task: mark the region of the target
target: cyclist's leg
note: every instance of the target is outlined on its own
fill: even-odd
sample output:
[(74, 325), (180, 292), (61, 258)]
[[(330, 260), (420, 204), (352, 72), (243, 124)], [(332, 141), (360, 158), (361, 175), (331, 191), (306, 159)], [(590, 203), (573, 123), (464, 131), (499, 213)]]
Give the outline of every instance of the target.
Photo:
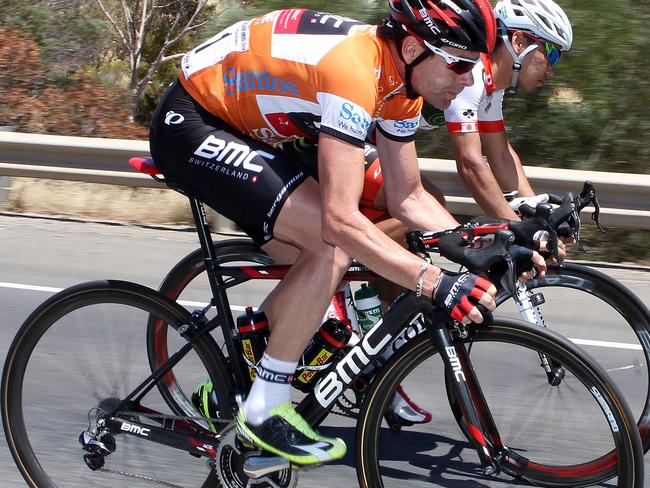
[[(282, 397), (289, 401), (289, 384), (299, 357), (316, 329), (339, 280), (350, 260), (342, 251), (323, 242), (320, 231), (320, 199), (317, 183), (280, 151), (240, 133), (206, 111), (189, 97), (180, 85), (175, 85), (161, 102), (152, 126), (151, 143), (152, 154), (166, 177), (189, 194), (199, 198), (236, 223), (260, 244), (276, 239), (294, 246), (300, 251), (295, 264), (276, 292), (272, 293), (265, 305), (270, 319), (274, 324), (267, 356), (261, 365), (268, 372), (276, 368), (277, 375), (269, 374), (266, 379), (284, 378), (284, 384), (257, 379), (251, 392), (251, 400), (240, 413), (239, 428), (261, 446), (296, 462), (321, 462), (342, 456), (346, 450), (342, 441), (322, 438), (308, 428), (302, 419), (277, 400)], [(293, 428), (297, 446), (285, 446), (290, 435), (277, 436), (273, 429), (265, 429), (266, 422), (274, 416), (285, 432)], [(312, 444), (317, 441), (323, 444), (318, 455), (298, 453), (300, 442)], [(257, 426), (248, 421), (244, 411), (256, 413)], [(266, 413), (253, 409), (255, 405), (262, 406)]]
[[(401, 222), (388, 214), (382, 174), (377, 152), (375, 147), (367, 144), (365, 148), (365, 175), (361, 206), (362, 213), (375, 223), (380, 230), (397, 242), (404, 244), (404, 236), (409, 229)], [(410, 425), (430, 422), (432, 417), (431, 413), (422, 408), (410, 398), (406, 391), (400, 386), (396, 391), (392, 403), (386, 413), (386, 419), (392, 428), (396, 429), (404, 425)], [(398, 286), (386, 280), (376, 280), (373, 285), (377, 290), (385, 310), (399, 294), (403, 290)], [(439, 189), (427, 179), (423, 178), (423, 184), (426, 190), (444, 204), (444, 197)], [(384, 359), (388, 359), (394, 353), (391, 347), (384, 354)]]
[[(284, 456), (297, 463), (319, 463), (342, 457), (345, 452), (345, 446), (341, 440), (320, 437), (294, 410), (290, 403), (290, 378), (284, 379), (285, 375), (292, 374), (307, 343), (319, 325), (329, 301), (349, 263), (349, 257), (339, 249), (328, 245), (322, 239), (320, 233), (320, 192), (314, 179), (307, 179), (288, 198), (275, 223), (274, 232), (276, 239), (293, 244), (300, 252), (290, 271), (264, 302), (263, 307), (270, 321), (274, 325), (266, 352), (261, 364), (262, 370), (255, 381), (244, 408), (240, 413), (239, 424), (241, 432), (255, 443), (274, 453)], [(265, 369), (279, 374), (265, 374)], [(296, 327), (296, 320), (301, 325)]]

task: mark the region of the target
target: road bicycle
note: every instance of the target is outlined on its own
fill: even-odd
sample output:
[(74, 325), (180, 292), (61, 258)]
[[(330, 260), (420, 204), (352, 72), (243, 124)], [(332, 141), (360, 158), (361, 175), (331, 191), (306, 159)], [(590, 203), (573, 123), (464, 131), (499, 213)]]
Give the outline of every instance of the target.
[[(109, 280), (76, 285), (51, 297), (33, 312), (20, 329), (9, 350), (2, 376), (2, 417), (8, 446), (29, 487), (114, 485), (117, 477), (129, 476), (129, 486), (156, 483), (166, 486), (296, 487), (298, 470), (281, 459), (247, 447), (238, 442), (232, 421), (249, 382), (230, 307), (231, 292), (253, 278), (280, 278), (288, 268), (266, 264), (224, 265), (216, 259), (202, 202), (190, 199), (213, 295), (209, 305), (192, 313), (160, 293), (133, 283)], [(351, 383), (363, 382), (368, 367), (375, 367), (357, 418), (357, 456), (359, 485), (371, 487), (432, 483), (430, 458), (420, 448), (435, 449), (435, 420), (422, 431), (395, 431), (382, 427), (383, 415), (398, 385), (436, 370), (429, 358), (440, 353), (440, 377), (457, 422), (466, 434), (485, 476), (501, 472), (545, 486), (588, 486), (616, 476), (617, 487), (643, 486), (642, 446), (632, 413), (604, 371), (574, 344), (552, 331), (519, 321), (500, 319), (480, 327), (451, 323), (434, 310), (431, 302), (406, 291), (396, 300), (379, 323), (359, 343), (338, 357), (297, 408), (313, 426), (320, 425)], [(557, 422), (569, 418), (572, 429), (565, 446), (556, 439), (542, 451), (535, 450), (536, 438), (512, 444), (498, 427), (509, 419), (493, 409), (492, 387), (499, 399), (507, 370), (516, 371), (521, 382), (539, 381), (551, 401), (544, 404), (544, 414)], [(186, 387), (207, 376), (214, 385), (218, 412), (209, 420), (219, 427), (213, 433), (187, 400)], [(512, 234), (498, 229), (489, 248), (463, 251), (479, 270), (510, 257)], [(563, 369), (562, 387), (550, 386), (537, 358), (542, 357)], [(372, 280), (378, 277), (357, 263), (346, 274), (346, 280)], [(178, 347), (170, 349), (170, 338), (158, 335), (151, 322), (176, 336)], [(482, 360), (497, 357), (512, 362), (497, 367), (499, 379), (493, 380), (494, 365)], [(386, 363), (380, 360), (383, 350), (392, 344), (397, 350)], [(413, 457), (396, 467), (395, 454)], [(435, 386), (425, 382), (425, 392), (431, 397)], [(409, 447), (397, 449), (394, 436)], [(426, 246), (425, 236), (411, 236)], [(579, 404), (580, 416), (572, 415)]]
[[(603, 366), (623, 392), (636, 417), (645, 453), (650, 447), (650, 312), (646, 306), (632, 291), (610, 276), (584, 265), (564, 262), (559, 265), (550, 265), (545, 278), (536, 278), (518, 284), (512, 289), (502, 288), (497, 295), (498, 313), (506, 316), (517, 317), (541, 327), (548, 327), (588, 349), (589, 354)], [(552, 220), (549, 206), (540, 205), (537, 209), (522, 207), (522, 212), (530, 218), (539, 220), (538, 226), (550, 231), (550, 238), (557, 240), (555, 228), (565, 221), (582, 249), (580, 211), (590, 204), (595, 207), (591, 216), (599, 228), (599, 205), (593, 185), (586, 183), (579, 195), (550, 196), (551, 202), (558, 205)], [(159, 291), (169, 298), (194, 306), (204, 306), (206, 301), (198, 301), (211, 290), (205, 271), (204, 251), (200, 248), (185, 257), (174, 266), (161, 283)], [(213, 259), (221, 265), (271, 265), (274, 261), (248, 238), (230, 238), (213, 244)], [(337, 403), (337, 410), (354, 418), (358, 414), (361, 398), (356, 394), (343, 396)], [(149, 348), (153, 351), (153, 342), (163, 349), (167, 337), (165, 325), (150, 322)], [(247, 283), (266, 284), (277, 275), (251, 276)], [(240, 287), (232, 289), (238, 302), (248, 304), (247, 292)], [(436, 247), (436, 233), (427, 236), (427, 245)], [(562, 372), (547, 366), (550, 381), (556, 381), (552, 376)], [(399, 419), (393, 419), (392, 429), (400, 429)], [(161, 354), (161, 359), (153, 359), (157, 366), (166, 355)], [(576, 308), (576, 302), (583, 303), (583, 308)], [(489, 232), (492, 227), (488, 226), (482, 232)], [(455, 256), (456, 261), (462, 260), (462, 256)]]

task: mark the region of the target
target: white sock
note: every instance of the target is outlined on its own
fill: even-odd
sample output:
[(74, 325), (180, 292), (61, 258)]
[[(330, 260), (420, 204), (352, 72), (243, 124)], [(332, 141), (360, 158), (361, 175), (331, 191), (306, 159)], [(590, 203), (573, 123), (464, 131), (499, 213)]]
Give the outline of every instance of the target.
[[(268, 381), (258, 376), (253, 383), (248, 397), (244, 404), (244, 411), (247, 421), (253, 425), (259, 425), (269, 418), (269, 411), (275, 407), (290, 400), (291, 385), (289, 382), (285, 383), (280, 383)], [(294, 375), (298, 363), (282, 361), (271, 357), (264, 352), (260, 364), (263, 368), (270, 371), (286, 375)]]

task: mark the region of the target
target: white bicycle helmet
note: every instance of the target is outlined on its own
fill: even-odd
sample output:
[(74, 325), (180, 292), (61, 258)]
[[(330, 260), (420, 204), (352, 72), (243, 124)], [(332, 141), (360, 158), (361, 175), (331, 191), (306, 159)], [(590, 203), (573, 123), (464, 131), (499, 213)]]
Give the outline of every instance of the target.
[(570, 51), (573, 39), (572, 27), (565, 13), (560, 6), (551, 0), (500, 0), (495, 7), (495, 17), (506, 25), (507, 30), (520, 30), (531, 34), (543, 40), (553, 43), (563, 51)]
[(508, 31), (514, 31), (518, 30), (529, 34), (543, 41), (550, 42), (562, 51), (567, 51), (571, 48), (573, 40), (572, 28), (568, 18), (560, 6), (552, 0), (499, 0), (494, 9), (499, 33), (514, 60), (513, 67), (513, 74), (509, 93), (513, 94), (517, 93), (517, 86), (521, 63), (525, 56), (537, 48), (537, 45), (531, 45), (518, 55), (514, 51), (508, 40)]

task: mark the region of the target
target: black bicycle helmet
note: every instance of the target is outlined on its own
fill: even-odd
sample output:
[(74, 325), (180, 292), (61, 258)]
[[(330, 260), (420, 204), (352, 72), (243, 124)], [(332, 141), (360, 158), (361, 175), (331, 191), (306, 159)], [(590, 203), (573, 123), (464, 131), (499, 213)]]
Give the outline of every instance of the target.
[(496, 23), (493, 9), (489, 0), (389, 0), (390, 14), (390, 21), (395, 22), (404, 30), (437, 47), (447, 46), (470, 51), (489, 53), (493, 50), (496, 39)]

